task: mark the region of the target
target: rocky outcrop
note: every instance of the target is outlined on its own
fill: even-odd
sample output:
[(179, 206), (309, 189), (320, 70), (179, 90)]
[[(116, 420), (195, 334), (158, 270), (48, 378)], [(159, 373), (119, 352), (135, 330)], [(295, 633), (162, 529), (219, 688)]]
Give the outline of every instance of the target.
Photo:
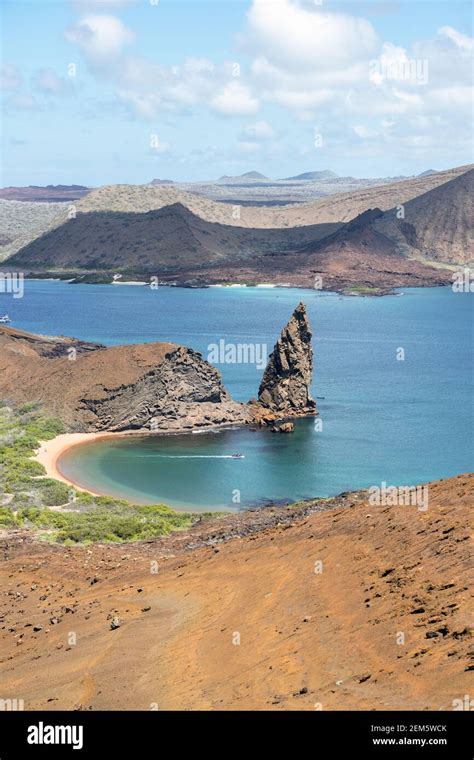
[(102, 394), (99, 398), (83, 398), (80, 406), (93, 415), (95, 430), (120, 431), (138, 429), (147, 429), (157, 432), (168, 432), (210, 427), (220, 425), (249, 422), (249, 413), (244, 405), (233, 401), (223, 385), (219, 372), (195, 351), (178, 345), (174, 350), (168, 351), (159, 366), (146, 373), (135, 382)]
[(29, 333), (25, 331), (2, 326), (0, 333), (0, 344), (2, 350), (6, 350), (8, 345), (10, 351), (22, 356), (29, 356), (33, 358), (36, 356), (52, 359), (66, 356), (71, 357), (75, 356), (79, 353), (84, 353), (106, 348), (103, 344), (84, 341), (75, 338), (60, 336), (49, 336)]
[(272, 426), (272, 432), (279, 433), (283, 433), (285, 434), (294, 432), (294, 423), (290, 421), (284, 421), (286, 422), (276, 423)]
[(154, 343), (106, 347), (100, 344), (82, 342), (73, 338), (36, 335), (6, 327), (0, 327), (0, 399), (15, 403), (38, 402), (50, 413), (64, 422), (68, 430), (80, 432), (129, 431), (175, 432), (243, 424), (268, 425), (287, 417), (315, 412), (315, 406), (309, 394), (312, 365), (311, 336), (304, 305), (300, 304), (281, 336), (270, 359), (262, 384), (259, 402), (240, 403), (233, 400), (223, 384), (219, 371), (194, 350), (171, 343)]
[(311, 344), (312, 335), (305, 305), (301, 302), (295, 310), (287, 325), (283, 330), (269, 358), (258, 393), (258, 399), (261, 405), (280, 416), (295, 416), (316, 414), (316, 405), (310, 394), (313, 365), (313, 354)]
[(245, 424), (252, 420), (250, 406), (233, 401), (223, 384), (219, 371), (191, 349), (171, 343), (154, 343), (108, 347), (79, 341), (71, 338), (40, 336), (6, 327), (0, 327), (0, 398), (19, 403), (38, 401), (51, 414), (63, 420), (68, 429), (81, 432), (143, 430), (170, 432), (230, 424)]

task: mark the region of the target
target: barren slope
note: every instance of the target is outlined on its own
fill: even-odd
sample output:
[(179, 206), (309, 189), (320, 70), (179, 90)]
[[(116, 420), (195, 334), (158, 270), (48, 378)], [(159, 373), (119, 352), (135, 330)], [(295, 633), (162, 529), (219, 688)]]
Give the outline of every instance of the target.
[(266, 228), (348, 221), (369, 208), (377, 206), (384, 210), (405, 202), (467, 171), (470, 167), (464, 166), (425, 177), (419, 177), (391, 184), (364, 189), (356, 192), (338, 194), (329, 198), (308, 203), (277, 207), (262, 207), (242, 206), (239, 220), (233, 213), (232, 205), (209, 200), (195, 194), (181, 191), (167, 186), (119, 185), (102, 187), (94, 190), (77, 204), (79, 211), (130, 211), (143, 213), (176, 203), (181, 203), (194, 213), (209, 221), (222, 224), (246, 227)]
[[(464, 166), (431, 175), (335, 195), (317, 201), (273, 207), (242, 205), (237, 215), (232, 204), (210, 200), (195, 193), (187, 192), (168, 185), (114, 185), (97, 188), (74, 204), (78, 214), (95, 211), (145, 214), (175, 204), (181, 204), (194, 214), (209, 222), (247, 228), (277, 228), (346, 222), (370, 208), (378, 207), (385, 210), (407, 201), (466, 172), (470, 167)], [(38, 227), (38, 234), (32, 228), (18, 239), (0, 249), (0, 258), (7, 258), (36, 239), (38, 235), (55, 229), (68, 222), (69, 203), (52, 218), (45, 218)]]
[[(2, 698), (23, 698), (27, 709), (149, 709), (155, 703), (162, 709), (325, 709), (419, 709), (448, 710), (470, 690), (472, 656), (468, 588), (471, 579), (468, 514), (473, 503), (474, 475), (464, 475), (429, 485), (429, 508), (425, 513), (408, 506), (382, 507), (369, 506), (364, 495), (351, 494), (322, 503), (328, 511), (312, 513), (310, 507), (264, 510), (218, 519), (159, 541), (119, 546), (62, 547), (34, 543), (24, 534), (2, 537), (0, 617)], [(120, 618), (120, 627), (111, 631), (112, 617)], [(158, 575), (150, 571), (154, 560), (160, 561)], [(71, 631), (77, 635), (75, 645), (68, 640)], [(317, 562), (322, 562), (322, 572), (314, 573)]]
[[(426, 267), (417, 260), (436, 261), (452, 265), (469, 263), (473, 256), (472, 231), (474, 169), (416, 198), (385, 212), (380, 209), (369, 210), (342, 226), (328, 224), (310, 225), (285, 229), (250, 229), (206, 222), (182, 205), (177, 204), (144, 214), (111, 212), (92, 212), (83, 214), (36, 240), (11, 259), (15, 265), (36, 268), (107, 270), (123, 267), (140, 272), (160, 272), (162, 277), (170, 276), (192, 281), (197, 278), (204, 283), (225, 279), (266, 280), (311, 285), (315, 274), (322, 274), (324, 287), (332, 287), (337, 280), (344, 286), (394, 287), (398, 285), (436, 284), (450, 281), (451, 273)], [(399, 218), (401, 207), (404, 218)]]
[(407, 257), (401, 253), (395, 243), (374, 226), (378, 217), (383, 218), (383, 212), (375, 209), (366, 212), (322, 239), (311, 243), (294, 252), (270, 254), (244, 262), (239, 260), (217, 263), (212, 266), (183, 270), (180, 274), (180, 281), (204, 284), (210, 282), (258, 282), (263, 281), (277, 284), (289, 283), (297, 287), (320, 287), (326, 290), (340, 290), (367, 289), (388, 292), (397, 287), (414, 286), (434, 286), (452, 282), (452, 272), (442, 267), (430, 266), (429, 262)]
[(385, 272), (388, 281), (395, 283), (396, 277), (410, 272), (415, 285), (417, 277), (435, 282), (437, 278), (446, 276), (441, 269), (429, 269), (413, 259), (452, 265), (466, 264), (474, 258), (472, 221), (474, 217), (474, 169), (398, 207), (383, 212), (378, 208), (365, 212), (322, 239), (304, 247), (298, 261), (300, 270), (311, 266), (325, 277), (339, 275), (361, 284), (366, 276), (367, 283), (373, 282)]
[(128, 268), (136, 271), (153, 273), (178, 272), (190, 267), (208, 266), (220, 262), (224, 264), (255, 259), (267, 253), (291, 251), (310, 241), (318, 240), (339, 227), (335, 224), (311, 225), (299, 228), (279, 229), (254, 229), (211, 223), (194, 214), (179, 202), (148, 213), (107, 211), (80, 213), (73, 219), (33, 241), (11, 259), (12, 265), (33, 268), (54, 268), (73, 270), (83, 268), (105, 270)]
[(401, 220), (397, 216), (397, 209), (389, 210), (379, 219), (374, 222), (374, 228), (393, 240), (402, 254), (412, 256), (416, 255), (431, 260), (456, 264), (467, 264), (474, 259), (473, 221), (474, 217), (474, 168), (448, 182), (429, 191), (407, 202), (404, 206), (404, 216)]

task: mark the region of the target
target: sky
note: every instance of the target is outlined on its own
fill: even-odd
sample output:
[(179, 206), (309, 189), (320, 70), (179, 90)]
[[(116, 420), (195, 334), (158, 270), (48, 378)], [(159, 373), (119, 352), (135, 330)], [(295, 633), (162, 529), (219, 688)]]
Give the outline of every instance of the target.
[(146, 183), (155, 178), (196, 181), (255, 170), (275, 179), (304, 172), (329, 169), (342, 176), (371, 177), (414, 175), (431, 168), (440, 170), (472, 162), (472, 19), (470, 2), (415, 0), (350, 0), (84, 0), (3, 0), (1, 15), (1, 185), (85, 184)]

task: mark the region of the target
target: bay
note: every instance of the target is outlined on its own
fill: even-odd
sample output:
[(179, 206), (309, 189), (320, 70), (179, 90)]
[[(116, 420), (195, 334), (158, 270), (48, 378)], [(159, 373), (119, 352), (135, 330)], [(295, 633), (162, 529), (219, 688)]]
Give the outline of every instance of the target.
[[(207, 358), (211, 344), (253, 344), (269, 351), (300, 299), (305, 302), (312, 323), (315, 364), (313, 393), (317, 398), (322, 430), (310, 419), (298, 421), (295, 434), (285, 435), (245, 429), (206, 434), (101, 442), (73, 449), (60, 460), (63, 472), (86, 487), (144, 503), (163, 502), (176, 507), (202, 509), (237, 508), (332, 494), (382, 483), (411, 485), (472, 470), (473, 459), (472, 348), (472, 293), (454, 293), (449, 287), (406, 289), (393, 296), (378, 298), (347, 297), (310, 290), (250, 288), (189, 289), (94, 285), (74, 286), (61, 281), (26, 281), (23, 299), (0, 293), (0, 311), (9, 313), (14, 327), (51, 335), (68, 335), (109, 345), (153, 341), (169, 341), (191, 346)], [(233, 398), (243, 401), (256, 396), (263, 371), (251, 363), (216, 364)], [(243, 459), (222, 458), (242, 453)]]

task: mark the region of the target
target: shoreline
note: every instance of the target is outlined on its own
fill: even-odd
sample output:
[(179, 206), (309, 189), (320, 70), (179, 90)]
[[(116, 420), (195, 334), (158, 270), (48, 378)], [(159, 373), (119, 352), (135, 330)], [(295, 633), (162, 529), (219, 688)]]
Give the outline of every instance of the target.
[[(202, 429), (197, 428), (192, 430), (186, 429), (158, 432), (146, 430), (138, 431), (110, 432), (72, 433), (63, 433), (48, 441), (39, 441), (39, 447), (30, 460), (39, 462), (45, 469), (45, 477), (52, 478), (93, 496), (111, 496), (109, 493), (90, 490), (71, 478), (66, 478), (58, 467), (59, 460), (66, 452), (73, 448), (106, 439), (115, 439), (133, 437), (146, 437), (153, 436), (162, 437), (176, 435), (205, 433), (243, 427), (243, 425), (226, 423)], [(181, 509), (169, 507), (178, 512), (188, 512), (193, 511), (191, 507)]]
[[(429, 288), (452, 287), (452, 280), (448, 279), (444, 282), (412, 282), (401, 284), (392, 284), (368, 285), (364, 283), (349, 282), (316, 289), (309, 284), (305, 284), (289, 282), (274, 283), (264, 282), (259, 283), (233, 282), (225, 283), (212, 280), (198, 283), (184, 280), (159, 282), (159, 287), (183, 289), (210, 289), (231, 290), (239, 288), (266, 290), (290, 289), (315, 291), (340, 296), (369, 298), (397, 295), (397, 291), (403, 288)], [(36, 281), (56, 281), (79, 285), (98, 285), (147, 286), (148, 282), (135, 280), (119, 282), (111, 280), (93, 279), (83, 280), (87, 273), (70, 272), (66, 273), (47, 273), (51, 276), (41, 277), (39, 272), (24, 273), (25, 279)], [(452, 265), (443, 265), (430, 261), (428, 265), (433, 268), (442, 270), (444, 266), (449, 271), (456, 271), (459, 267)], [(3, 262), (0, 262), (1, 271)]]
[(79, 489), (94, 496), (104, 495), (86, 488), (71, 479), (65, 477), (58, 467), (58, 461), (65, 452), (75, 447), (103, 439), (114, 437), (122, 437), (129, 434), (113, 433), (67, 433), (61, 434), (47, 441), (40, 441), (40, 445), (31, 459), (40, 463), (45, 469), (45, 477), (48, 477)]

